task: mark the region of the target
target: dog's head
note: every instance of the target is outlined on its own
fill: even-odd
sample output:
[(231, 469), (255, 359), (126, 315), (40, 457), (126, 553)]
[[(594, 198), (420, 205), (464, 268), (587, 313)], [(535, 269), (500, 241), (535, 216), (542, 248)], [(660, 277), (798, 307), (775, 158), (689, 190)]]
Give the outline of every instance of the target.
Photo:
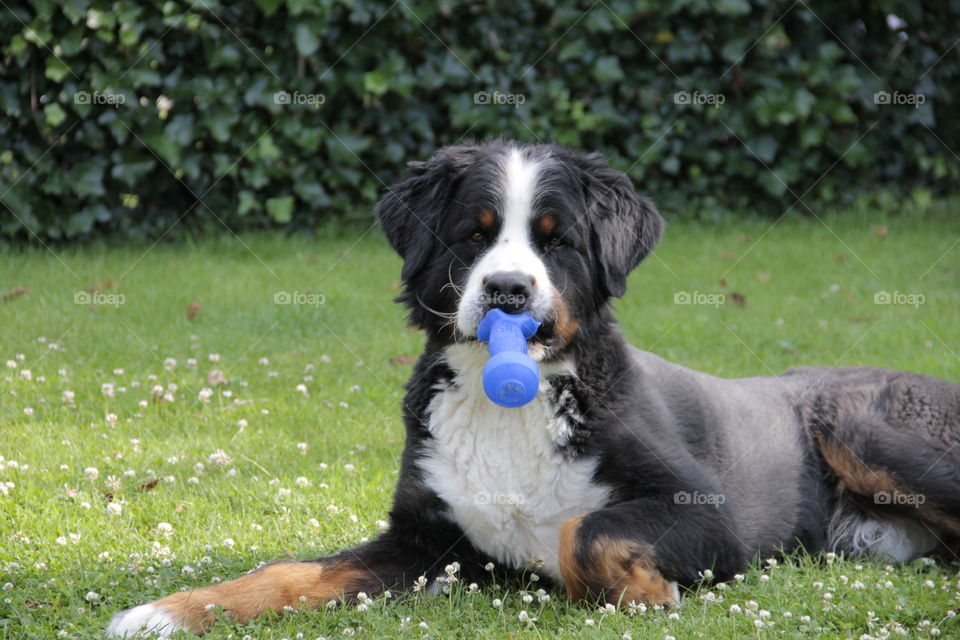
[(584, 155), (558, 145), (529, 145), (499, 142), (443, 148), (427, 161), (411, 163), (409, 176), (391, 189), (377, 206), (378, 217), (389, 242), (404, 260), (402, 275), (405, 291), (400, 300), (408, 305), (412, 322), (443, 342), (475, 340), (478, 323), (491, 308), (500, 308), (509, 313), (528, 312), (543, 323), (530, 344), (533, 357), (548, 358), (560, 353), (611, 299), (625, 294), (627, 274), (655, 247), (664, 224), (651, 202), (636, 195), (628, 177), (609, 168), (599, 154)]

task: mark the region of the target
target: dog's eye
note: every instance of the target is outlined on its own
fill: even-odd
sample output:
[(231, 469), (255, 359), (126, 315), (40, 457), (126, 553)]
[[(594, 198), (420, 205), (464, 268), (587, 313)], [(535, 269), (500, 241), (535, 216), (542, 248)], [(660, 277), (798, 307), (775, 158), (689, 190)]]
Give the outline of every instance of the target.
[(470, 237), (470, 242), (477, 244), (483, 244), (486, 240), (485, 236), (479, 232), (474, 232)]
[(566, 245), (562, 236), (552, 236), (546, 240), (545, 244), (546, 248), (551, 249), (557, 248)]

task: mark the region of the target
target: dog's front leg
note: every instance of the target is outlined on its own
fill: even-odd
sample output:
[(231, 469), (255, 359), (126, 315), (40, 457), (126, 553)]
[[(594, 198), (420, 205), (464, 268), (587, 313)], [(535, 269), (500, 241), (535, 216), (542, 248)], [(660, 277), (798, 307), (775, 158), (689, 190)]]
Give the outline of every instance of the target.
[(583, 514), (566, 521), (561, 529), (559, 559), (568, 595), (574, 600), (601, 598), (614, 605), (633, 603), (653, 605), (679, 605), (679, 586), (689, 586), (697, 582), (703, 570), (710, 569), (723, 580), (746, 566), (747, 552), (734, 533), (736, 524), (731, 521), (728, 510), (716, 505), (671, 504), (671, 498), (661, 499), (637, 499)]
[(354, 601), (361, 591), (373, 597), (388, 589), (407, 590), (417, 585), (421, 575), (433, 578), (444, 575), (445, 566), (457, 560), (465, 569), (463, 577), (479, 583), (483, 580), (482, 563), (466, 542), (449, 544), (440, 550), (432, 548), (432, 541), (443, 543), (445, 535), (434, 530), (431, 536), (425, 537), (412, 532), (393, 529), (371, 542), (354, 549), (315, 561), (274, 563), (236, 579), (216, 585), (175, 593), (150, 603), (135, 607), (115, 615), (107, 630), (107, 637), (133, 637), (141, 635), (167, 635), (182, 629), (201, 635), (216, 621), (219, 611), (233, 622), (246, 622), (268, 611), (279, 613), (300, 608), (315, 608), (334, 601)]

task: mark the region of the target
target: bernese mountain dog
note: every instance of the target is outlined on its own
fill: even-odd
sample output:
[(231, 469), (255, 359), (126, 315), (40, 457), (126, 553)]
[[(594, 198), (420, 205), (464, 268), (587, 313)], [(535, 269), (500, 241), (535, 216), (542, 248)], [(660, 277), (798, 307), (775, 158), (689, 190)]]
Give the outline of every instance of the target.
[[(957, 547), (960, 531), (960, 387), (933, 377), (876, 368), (798, 368), (776, 377), (722, 379), (679, 366), (626, 344), (608, 304), (625, 293), (628, 275), (655, 246), (665, 224), (651, 202), (637, 194), (626, 175), (607, 167), (602, 157), (558, 146), (497, 141), (443, 148), (425, 162), (411, 163), (409, 176), (387, 192), (376, 211), (386, 237), (402, 258), (403, 302), (412, 324), (426, 332), (426, 345), (407, 386), (403, 408), (406, 442), (387, 530), (371, 542), (315, 561), (273, 563), (232, 581), (174, 594), (115, 615), (107, 630), (110, 636), (207, 630), (221, 612), (238, 623), (262, 614), (356, 599), (358, 593), (441, 588), (450, 564), (459, 563), (461, 580), (483, 584), (498, 572), (532, 571), (565, 588), (570, 599), (671, 606), (709, 570), (722, 581), (747, 568), (754, 556), (798, 549), (877, 555), (900, 561)], [(527, 345), (541, 372), (539, 393), (521, 408), (501, 408), (485, 396), (480, 375), (489, 353), (476, 337), (478, 323), (491, 308), (529, 313), (542, 323)]]

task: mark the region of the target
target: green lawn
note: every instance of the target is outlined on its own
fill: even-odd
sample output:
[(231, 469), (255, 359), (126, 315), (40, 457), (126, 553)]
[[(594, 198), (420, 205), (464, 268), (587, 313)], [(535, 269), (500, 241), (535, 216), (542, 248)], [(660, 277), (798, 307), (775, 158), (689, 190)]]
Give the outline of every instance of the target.
[[(0, 292), (23, 286), (29, 290), (0, 304), (0, 638), (96, 638), (114, 612), (176, 590), (235, 576), (267, 560), (318, 557), (377, 534), (389, 504), (403, 439), (399, 399), (423, 337), (405, 328), (402, 310), (393, 303), (400, 263), (376, 231), (320, 238), (227, 235), (173, 246), (0, 251)], [(630, 292), (616, 307), (629, 341), (679, 363), (723, 376), (766, 375), (800, 364), (881, 365), (960, 380), (960, 226), (953, 201), (919, 214), (888, 216), (865, 210), (843, 218), (748, 221), (711, 226), (674, 222), (657, 252), (631, 278)], [(508, 584), (473, 592), (461, 584), (450, 597), (415, 598), (398, 605), (376, 604), (363, 612), (347, 607), (215, 628), (209, 638), (425, 637), (445, 638), (564, 637), (611, 638), (850, 637), (893, 635), (958, 637), (958, 565), (924, 560), (896, 568), (877, 561), (800, 559), (747, 572), (743, 580), (689, 594), (679, 612), (613, 613), (568, 603), (560, 590), (541, 600), (538, 584)], [(724, 293), (724, 304), (675, 305), (683, 291), (700, 301)], [(75, 304), (75, 293), (100, 285), (98, 305)], [(299, 292), (303, 305), (274, 304), (277, 292)], [(874, 304), (877, 292), (889, 292), (894, 304)], [(187, 308), (201, 303), (192, 321)]]

